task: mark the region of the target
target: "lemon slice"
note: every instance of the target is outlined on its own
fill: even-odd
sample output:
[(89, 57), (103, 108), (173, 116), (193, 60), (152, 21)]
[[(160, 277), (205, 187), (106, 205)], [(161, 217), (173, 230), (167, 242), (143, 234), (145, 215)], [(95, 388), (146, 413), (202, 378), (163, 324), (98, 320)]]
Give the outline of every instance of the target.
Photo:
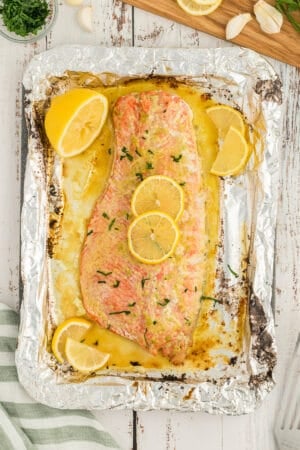
[(206, 112), (215, 125), (218, 130), (220, 137), (224, 138), (228, 131), (231, 126), (238, 130), (244, 135), (245, 131), (245, 125), (243, 117), (241, 113), (235, 109), (229, 106), (225, 105), (216, 105), (218, 106), (213, 106), (207, 109)]
[(178, 5), (186, 12), (189, 14), (197, 16), (206, 15), (210, 14), (218, 8), (222, 2), (222, 0), (209, 1), (211, 2), (209, 3), (204, 3), (194, 0), (177, 0)]
[(86, 332), (91, 326), (91, 322), (79, 317), (75, 317), (66, 320), (57, 327), (53, 336), (52, 343), (52, 350), (57, 360), (62, 363), (66, 359), (65, 350), (65, 346), (66, 340), (69, 336), (79, 342), (82, 339)]
[(68, 362), (77, 370), (84, 373), (89, 373), (97, 370), (104, 366), (107, 362), (110, 356), (110, 353), (104, 353), (98, 350), (94, 347), (79, 342), (69, 337), (68, 337), (66, 341), (65, 351)]
[(155, 210), (164, 212), (170, 216), (176, 221), (179, 219), (184, 207), (184, 194), (182, 189), (176, 181), (166, 176), (158, 175), (154, 176), (151, 176), (147, 178), (138, 186), (133, 195), (131, 203), (131, 207), (134, 215), (137, 216), (146, 212)]
[(224, 176), (235, 175), (241, 171), (245, 167), (248, 157), (249, 150), (248, 149), (248, 145), (242, 133), (238, 130), (231, 126), (225, 138), (223, 144), (212, 167), (211, 172), (212, 173), (219, 176)]
[(159, 211), (151, 211), (138, 216), (131, 224), (128, 231), (128, 241), (130, 252), (140, 261), (146, 264), (158, 264), (164, 261), (173, 254), (179, 238), (179, 231), (175, 222), (170, 216)]
[(87, 149), (93, 142), (100, 133), (106, 119), (108, 112), (108, 102), (105, 96), (95, 91), (89, 89), (80, 88), (73, 89), (64, 94), (53, 98), (45, 119), (45, 129), (48, 139), (55, 150), (63, 157), (69, 157), (77, 155)]

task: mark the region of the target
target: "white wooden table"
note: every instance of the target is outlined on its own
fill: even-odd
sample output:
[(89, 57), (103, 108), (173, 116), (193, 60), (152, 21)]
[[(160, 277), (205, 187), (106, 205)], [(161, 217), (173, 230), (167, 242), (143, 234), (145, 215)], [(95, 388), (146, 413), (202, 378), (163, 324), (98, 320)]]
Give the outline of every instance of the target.
[[(284, 382), (284, 375), (300, 324), (300, 135), (300, 70), (275, 61), (270, 60), (282, 79), (284, 95), (284, 104), (281, 131), (282, 140), (281, 157), (281, 175), (278, 211), (274, 292), (279, 360), (277, 372), (278, 385), (268, 397), (261, 408), (252, 415), (238, 417), (214, 416), (198, 413), (156, 412), (109, 411), (96, 413), (100, 420), (114, 435), (123, 449), (156, 450), (275, 450), (273, 427)], [(92, 4), (94, 8), (94, 33), (88, 33), (81, 30), (75, 20), (76, 9), (67, 6), (60, 0), (58, 19), (51, 33), (38, 43), (25, 45), (12, 43), (0, 38), (0, 208), (0, 300), (16, 308), (19, 300), (19, 246), (20, 198), (21, 106), (21, 82), (23, 70), (33, 55), (60, 44), (75, 43), (105, 46), (178, 47), (214, 47), (231, 45), (223, 41), (122, 4), (120, 0), (86, 0), (85, 4)]]

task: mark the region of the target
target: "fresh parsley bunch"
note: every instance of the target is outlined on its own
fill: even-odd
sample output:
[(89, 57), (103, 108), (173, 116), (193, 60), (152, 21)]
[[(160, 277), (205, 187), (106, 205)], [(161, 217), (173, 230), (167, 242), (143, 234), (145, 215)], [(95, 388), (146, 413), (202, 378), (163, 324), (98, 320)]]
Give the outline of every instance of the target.
[(36, 34), (43, 26), (50, 11), (46, 0), (0, 0), (0, 13), (2, 16), (4, 25), (6, 26), (8, 30), (17, 34), (23, 37), (31, 34)]
[(293, 14), (293, 13), (297, 11), (300, 12), (300, 0), (276, 0), (275, 5), (276, 8), (281, 12), (286, 15), (288, 19), (296, 30), (300, 33), (300, 21), (297, 21)]

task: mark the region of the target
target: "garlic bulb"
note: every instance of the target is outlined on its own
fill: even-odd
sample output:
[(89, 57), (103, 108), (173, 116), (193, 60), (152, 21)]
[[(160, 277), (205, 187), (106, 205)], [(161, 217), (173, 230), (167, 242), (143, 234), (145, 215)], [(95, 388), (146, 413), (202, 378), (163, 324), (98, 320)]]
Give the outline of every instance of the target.
[(86, 31), (91, 32), (93, 31), (92, 20), (92, 7), (88, 6), (83, 6), (85, 7), (82, 7), (78, 10), (77, 17), (78, 22), (82, 29)]
[(226, 39), (229, 40), (233, 39), (237, 36), (238, 36), (245, 26), (250, 20), (252, 20), (251, 14), (247, 13), (243, 13), (235, 16), (231, 19), (229, 21), (227, 24), (226, 29)]
[(83, 0), (65, 0), (65, 3), (71, 6), (78, 6), (82, 4), (83, 2)]
[(281, 27), (283, 22), (283, 17), (281, 13), (274, 7), (267, 3), (263, 0), (259, 0), (254, 6), (254, 11), (257, 20), (261, 28), (265, 33), (272, 34), (280, 32)]

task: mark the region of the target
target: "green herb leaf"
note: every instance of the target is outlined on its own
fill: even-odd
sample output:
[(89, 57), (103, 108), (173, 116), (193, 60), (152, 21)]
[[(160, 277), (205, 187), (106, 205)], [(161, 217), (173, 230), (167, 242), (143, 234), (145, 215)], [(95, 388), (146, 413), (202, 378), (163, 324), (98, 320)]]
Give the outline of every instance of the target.
[(143, 181), (144, 177), (143, 179), (143, 174), (139, 172), (138, 172), (135, 174), (137, 178), (141, 181)]
[(222, 303), (222, 301), (218, 299), (208, 296), (201, 295), (203, 296), (200, 297), (200, 301), (206, 300), (210, 300), (215, 302)]
[(154, 155), (154, 152), (150, 149), (148, 149), (148, 153), (149, 153), (153, 155)]
[(229, 270), (232, 274), (233, 275), (237, 278), (240, 276), (233, 270), (229, 264), (227, 264), (227, 266)]
[(177, 163), (182, 159), (182, 154), (180, 154), (177, 156), (171, 155), (172, 160)]
[(111, 223), (110, 221), (108, 228), (110, 232), (116, 220), (115, 218), (111, 220)]
[(120, 311), (110, 312), (109, 315), (114, 315), (123, 314), (127, 315), (131, 314), (131, 311), (125, 310)]
[(143, 290), (146, 282), (147, 281), (149, 281), (151, 279), (149, 278), (143, 278), (141, 281), (141, 285)]
[(113, 272), (112, 271), (108, 272), (100, 271), (102, 270), (97, 270), (96, 272), (104, 276), (107, 276), (112, 274)]
[(164, 297), (163, 302), (157, 302), (157, 304), (163, 307), (167, 305), (170, 301), (170, 299), (166, 298), (165, 299)]
[(151, 162), (146, 162), (146, 169), (149, 170), (154, 169), (154, 168)]
[(181, 186), (185, 186), (186, 182), (182, 182), (178, 184)]
[(117, 279), (113, 285), (113, 288), (118, 288), (120, 284), (120, 281), (118, 280)]
[(136, 302), (135, 302), (128, 304), (128, 307), (134, 307), (136, 304)]
[(275, 6), (281, 13), (285, 14), (288, 19), (296, 31), (300, 32), (300, 23), (296, 18), (293, 13), (297, 11), (299, 12), (300, 10), (300, 0), (276, 0), (275, 2)]
[(103, 212), (102, 216), (106, 219), (109, 220), (110, 218), (106, 212)]
[(99, 279), (98, 284), (104, 284), (107, 282), (104, 280), (100, 280)]
[(93, 230), (89, 230), (87, 233), (87, 236), (91, 235), (93, 232)]
[(133, 157), (128, 151), (126, 147), (123, 147), (121, 150), (121, 151), (123, 154), (122, 156), (121, 154), (120, 160), (124, 160), (122, 159), (127, 158), (129, 161), (133, 161)]
[(136, 148), (135, 152), (137, 155), (141, 157), (142, 155)]
[(110, 147), (108, 150), (108, 154), (111, 155), (112, 153), (112, 149)]

